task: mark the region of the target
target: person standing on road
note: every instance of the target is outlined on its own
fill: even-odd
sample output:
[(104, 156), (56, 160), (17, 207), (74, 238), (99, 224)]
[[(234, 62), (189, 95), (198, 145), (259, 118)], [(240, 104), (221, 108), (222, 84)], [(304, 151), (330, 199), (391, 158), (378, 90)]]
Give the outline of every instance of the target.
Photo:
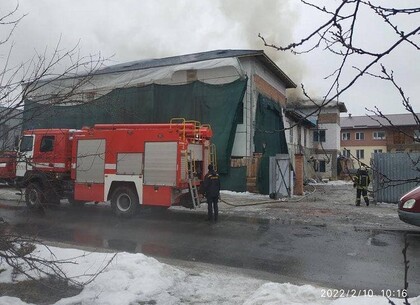
[(356, 192), (356, 206), (360, 206), (361, 200), (361, 195), (363, 195), (364, 200), (366, 204), (366, 206), (369, 206), (369, 199), (367, 195), (367, 193), (368, 187), (370, 183), (370, 179), (366, 168), (362, 163), (362, 165), (358, 170), (355, 178), (354, 179), (353, 187), (355, 187), (357, 191)]
[(220, 179), (212, 164), (208, 165), (208, 172), (205, 176), (203, 184), (203, 193), (207, 200), (208, 206), (208, 216), (207, 221), (218, 221), (218, 201), (220, 197)]

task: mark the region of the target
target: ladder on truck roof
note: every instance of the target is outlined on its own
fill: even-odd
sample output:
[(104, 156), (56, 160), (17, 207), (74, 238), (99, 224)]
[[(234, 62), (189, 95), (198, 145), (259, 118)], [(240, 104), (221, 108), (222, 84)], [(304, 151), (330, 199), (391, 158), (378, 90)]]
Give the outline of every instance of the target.
[(210, 145), (209, 163), (213, 165), (214, 170), (217, 171), (217, 153), (216, 146), (214, 143)]
[(201, 202), (198, 191), (197, 185), (197, 181), (195, 164), (193, 156), (191, 152), (188, 152), (187, 157), (187, 162), (188, 180), (189, 190), (191, 195), (192, 203), (193, 208), (195, 209), (200, 206)]

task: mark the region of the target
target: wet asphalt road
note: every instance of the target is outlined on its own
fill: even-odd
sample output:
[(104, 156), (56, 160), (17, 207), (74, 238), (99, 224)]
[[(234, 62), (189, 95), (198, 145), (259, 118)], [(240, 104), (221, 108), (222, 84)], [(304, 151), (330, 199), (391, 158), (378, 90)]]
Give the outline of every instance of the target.
[[(82, 208), (74, 208), (65, 203), (60, 206), (48, 208), (42, 213), (29, 211), (25, 208), (10, 209), (0, 208), (0, 215), (10, 224), (12, 229), (22, 233), (34, 235), (43, 240), (132, 252), (139, 252), (159, 258), (201, 262), (256, 271), (270, 275), (270, 280), (284, 281), (286, 279), (297, 284), (309, 283), (331, 288), (360, 291), (372, 289), (377, 295), (386, 289), (401, 289), (404, 284), (404, 270), (402, 250), (404, 246), (404, 231), (380, 231), (357, 229), (349, 226), (340, 228), (327, 226), (315, 226), (283, 223), (255, 218), (228, 218), (221, 216), (217, 224), (205, 222), (203, 214), (170, 211), (159, 213), (150, 209), (144, 209), (133, 219), (119, 219), (115, 217), (108, 206), (86, 206)], [(420, 233), (412, 231), (408, 233), (410, 269), (408, 273), (409, 295), (416, 296), (420, 294)]]

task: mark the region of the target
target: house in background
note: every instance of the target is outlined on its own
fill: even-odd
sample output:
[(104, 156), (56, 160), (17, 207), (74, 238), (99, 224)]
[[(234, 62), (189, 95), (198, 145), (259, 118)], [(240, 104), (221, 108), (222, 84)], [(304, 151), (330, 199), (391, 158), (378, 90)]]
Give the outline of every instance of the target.
[[(289, 129), (288, 138), (288, 147), (298, 153), (303, 154), (304, 160), (304, 168), (305, 178), (314, 178), (318, 180), (327, 179), (337, 180), (338, 174), (337, 169), (338, 165), (337, 162), (340, 155), (340, 113), (347, 112), (346, 105), (342, 102), (335, 101), (321, 107), (323, 101), (317, 100), (313, 101), (307, 100), (298, 100), (288, 104), (286, 115), (288, 119), (286, 126), (289, 127), (295, 125), (295, 127)], [(298, 120), (299, 124), (293, 123)]]
[[(407, 113), (405, 114), (394, 114), (386, 115), (386, 119), (376, 116), (354, 116), (350, 115), (340, 118), (341, 130), (341, 149), (344, 156), (352, 159), (357, 167), (361, 163), (370, 164), (372, 153), (399, 152), (420, 152), (420, 128), (413, 114)], [(416, 114), (419, 118), (420, 114)]]
[[(88, 76), (89, 82), (83, 80), (87, 76), (81, 75), (75, 77), (37, 83), (38, 88), (31, 88), (31, 94), (25, 102), (24, 127), (28, 129), (37, 128), (79, 128), (100, 123), (167, 123), (172, 117), (184, 118), (211, 125), (214, 134), (212, 141), (216, 144), (218, 169), (225, 189), (240, 191), (250, 190), (268, 194), (269, 188), (269, 158), (278, 154), (288, 154), (288, 149), (284, 131), (283, 112), (286, 106), (286, 89), (296, 87), (295, 83), (261, 50), (217, 50), (163, 58), (141, 60), (107, 67)], [(73, 92), (75, 83), (78, 89)]]

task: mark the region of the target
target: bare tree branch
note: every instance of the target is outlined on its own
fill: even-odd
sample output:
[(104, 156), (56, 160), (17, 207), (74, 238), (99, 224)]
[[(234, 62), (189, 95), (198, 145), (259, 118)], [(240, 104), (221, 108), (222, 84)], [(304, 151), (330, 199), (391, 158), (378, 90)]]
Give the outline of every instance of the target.
[[(61, 38), (51, 51), (46, 47), (42, 52), (38, 52), (29, 60), (13, 67), (10, 60), (14, 51), (14, 45), (10, 41), (16, 28), (25, 15), (17, 17), (19, 4), (12, 11), (0, 17), (0, 27), (4, 30), (0, 42), (0, 54), (6, 54), (0, 72), (0, 135), (0, 139), (6, 139), (10, 130), (19, 130), (25, 122), (20, 119), (22, 115), (25, 102), (31, 99), (36, 95), (36, 101), (43, 103), (44, 107), (37, 112), (29, 120), (33, 119), (42, 112), (51, 107), (65, 103), (72, 97), (77, 96), (81, 88), (90, 82), (92, 75), (103, 66), (105, 60), (100, 54), (94, 55), (82, 56), (78, 44), (69, 50), (61, 48)], [(37, 280), (42, 277), (52, 277), (76, 286), (82, 286), (90, 282), (109, 265), (113, 258), (106, 262), (101, 269), (91, 274), (84, 274), (83, 277), (90, 276), (89, 280), (82, 282), (75, 278), (69, 278), (64, 271), (63, 266), (70, 264), (76, 264), (76, 258), (63, 260), (57, 259), (47, 245), (35, 237), (27, 237), (8, 229), (7, 223), (3, 222), (0, 225), (0, 268), (6, 264), (12, 267), (15, 274), (25, 275), (28, 279)], [(71, 85), (42, 95), (37, 94), (54, 82), (72, 78)], [(51, 253), (51, 258), (40, 257), (35, 251), (36, 246), (45, 248)]]
[[(330, 86), (325, 95), (325, 105), (336, 99), (341, 95), (348, 90), (363, 76), (368, 73), (387, 56), (392, 53), (404, 43), (407, 43), (418, 50), (419, 46), (414, 39), (420, 32), (420, 26), (415, 27), (409, 31), (405, 32), (399, 29), (398, 25), (390, 19), (394, 17), (413, 15), (420, 13), (420, 8), (386, 8), (372, 4), (371, 2), (359, 0), (348, 0), (342, 1), (333, 9), (322, 7), (312, 2), (302, 0), (301, 2), (306, 5), (313, 8), (328, 17), (328, 20), (317, 27), (297, 42), (291, 43), (285, 46), (277, 46), (276, 44), (267, 42), (263, 35), (259, 34), (265, 46), (273, 48), (279, 51), (290, 51), (296, 54), (301, 54), (310, 52), (324, 44), (324, 49), (333, 55), (341, 57), (341, 62), (327, 78), (332, 78)], [(384, 25), (391, 27), (396, 34), (395, 41), (382, 51), (372, 51), (363, 46), (357, 46), (354, 44), (356, 35), (360, 35), (358, 16), (361, 14), (362, 8), (370, 10), (374, 14), (380, 16), (384, 21)], [(352, 79), (342, 84), (343, 80), (343, 73), (347, 69), (349, 58), (355, 56), (362, 56), (370, 60), (363, 66), (358, 68), (358, 72)], [(311, 43), (314, 39), (316, 43)]]

